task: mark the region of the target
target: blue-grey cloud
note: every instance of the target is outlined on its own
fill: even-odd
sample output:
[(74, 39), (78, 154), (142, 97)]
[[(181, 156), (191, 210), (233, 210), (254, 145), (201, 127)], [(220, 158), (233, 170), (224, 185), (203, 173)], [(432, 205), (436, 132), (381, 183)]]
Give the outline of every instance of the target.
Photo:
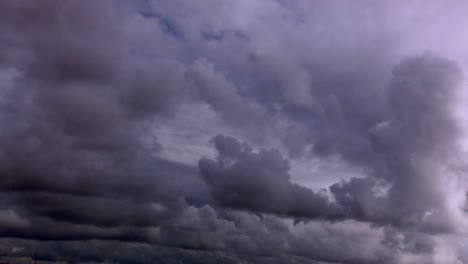
[[(122, 263), (466, 263), (468, 258), (463, 249), (467, 244), (466, 188), (465, 65), (466, 57), (462, 42), (468, 37), (462, 26), (466, 21), (466, 4), (461, 1), (391, 1), (383, 3), (361, 0), (346, 5), (338, 1), (290, 1), (150, 0), (146, 1), (4, 0), (0, 5), (0, 252), (8, 261), (30, 261), (36, 252), (43, 262)], [(330, 186), (312, 189), (294, 173), (296, 163), (306, 164), (307, 182), (333, 182)], [(332, 180), (321, 174), (321, 164), (359, 168), (359, 175), (336, 170)]]

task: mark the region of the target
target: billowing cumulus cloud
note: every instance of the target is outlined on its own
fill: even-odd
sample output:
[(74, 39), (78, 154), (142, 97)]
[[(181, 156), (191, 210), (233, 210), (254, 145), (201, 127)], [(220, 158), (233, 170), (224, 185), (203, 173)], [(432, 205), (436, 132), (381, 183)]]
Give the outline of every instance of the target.
[(215, 199), (221, 204), (228, 207), (249, 209), (255, 211), (307, 217), (338, 217), (339, 213), (336, 205), (330, 202), (324, 194), (316, 193), (309, 189), (290, 182), (289, 163), (275, 150), (262, 151), (257, 153), (253, 152), (249, 146), (243, 145), (234, 138), (218, 135), (213, 140), (219, 155), (216, 162), (205, 159), (200, 160), (199, 165), (202, 176), (209, 186)]
[(338, 1), (176, 0), (107, 1), (49, 0), (5, 0), (0, 2), (0, 229), (0, 253), (2, 261), (52, 263), (344, 263), (348, 264), (395, 263), (409, 264), (468, 263), (468, 218), (466, 214), (467, 170), (467, 99), (465, 66), (468, 56), (463, 43), (468, 37), (465, 29), (467, 5), (462, 1), (356, 1), (349, 5)]

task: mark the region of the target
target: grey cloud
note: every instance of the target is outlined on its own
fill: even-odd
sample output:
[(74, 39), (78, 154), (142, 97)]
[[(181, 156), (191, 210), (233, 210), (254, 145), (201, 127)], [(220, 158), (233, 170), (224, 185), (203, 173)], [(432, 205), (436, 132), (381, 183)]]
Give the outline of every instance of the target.
[[(137, 263), (165, 263), (182, 259), (186, 263), (214, 263), (218, 262), (235, 263), (279, 263), (286, 260), (295, 263), (332, 263), (340, 261), (346, 263), (414, 263), (413, 261), (430, 261), (432, 255), (426, 247), (434, 245), (433, 237), (416, 234), (406, 236), (396, 231), (373, 227), (368, 224), (351, 221), (336, 223), (313, 222), (296, 224), (290, 219), (283, 219), (271, 216), (259, 216), (242, 212), (226, 211), (222, 214), (207, 206), (202, 208), (186, 208), (181, 218), (174, 220), (170, 226), (163, 226), (159, 229), (140, 230), (136, 233), (146, 233), (148, 237), (153, 237), (152, 244), (130, 240), (120, 241), (107, 240), (65, 241), (43, 241), (39, 243), (26, 239), (3, 239), (2, 241), (24, 248), (22, 254), (33, 254), (35, 247), (39, 248), (39, 257), (44, 260), (75, 260), (100, 262), (104, 259), (120, 262)], [(4, 255), (14, 257), (20, 254), (12, 252), (12, 246), (5, 246), (1, 249)], [(330, 251), (329, 248), (340, 248), (340, 252)], [(119, 240), (125, 237), (114, 237)]]
[(4, 228), (14, 228), (12, 229), (19, 228), (25, 228), (29, 226), (29, 223), (27, 219), (23, 218), (20, 216), (14, 211), (10, 209), (11, 210), (6, 210), (0, 211), (0, 225)]
[[(442, 35), (456, 44), (467, 35), (457, 28), (464, 23), (465, 6), (453, 0), (446, 4), (396, 1), (377, 5), (371, 1), (357, 1), (352, 7), (335, 1), (142, 1), (137, 2), (113, 1), (1, 1), (0, 7), (0, 255), (19, 259), (30, 257), (38, 247), (40, 260), (50, 261), (150, 263), (465, 263), (468, 257), (462, 252), (466, 233), (464, 155), (460, 142), (466, 137), (461, 118), (454, 113), (463, 109), (464, 73), (460, 63), (429, 53), (401, 60), (403, 55), (419, 54), (427, 48), (465, 58), (450, 48), (438, 43)], [(319, 162), (334, 155), (364, 171), (360, 178), (344, 180), (316, 192), (295, 181), (290, 159)], [(199, 164), (183, 165), (174, 154), (169, 161), (162, 158), (163, 147), (177, 143), (177, 135), (186, 137), (181, 143), (200, 136), (210, 138), (221, 133), (236, 136), (216, 136), (212, 141), (218, 157), (206, 156), (201, 150)], [(198, 130), (186, 123), (170, 141), (160, 142), (157, 128), (179, 122), (193, 104), (201, 105), (220, 122), (214, 125), (204, 115), (196, 119)], [(323, 177), (311, 164), (310, 177)], [(438, 21), (427, 21), (432, 13), (440, 14)], [(194, 146), (192, 156), (207, 145)], [(447, 28), (458, 29), (453, 38)]]
[(216, 161), (205, 159), (200, 160), (199, 164), (201, 176), (208, 184), (215, 199), (222, 205), (234, 208), (263, 212), (267, 212), (302, 217), (337, 217), (339, 213), (337, 206), (329, 202), (325, 194), (316, 193), (304, 187), (290, 182), (288, 161), (284, 159), (276, 149), (255, 152), (247, 145), (241, 143), (233, 138), (219, 135), (212, 139), (219, 154)]
[[(449, 200), (457, 196), (456, 186), (452, 186), (451, 181), (458, 181), (456, 172), (451, 169), (457, 161), (452, 158), (458, 156), (460, 150), (456, 144), (461, 135), (461, 129), (455, 115), (455, 109), (461, 105), (458, 99), (463, 75), (461, 70), (454, 61), (427, 54), (418, 57), (407, 59), (394, 69), (392, 82), (389, 89), (389, 102), (393, 113), (392, 118), (386, 126), (380, 126), (372, 131), (376, 139), (376, 147), (378, 152), (382, 153), (386, 168), (383, 176), (389, 178), (392, 184), (388, 194), (394, 209), (390, 210), (410, 219), (402, 219), (396, 220), (419, 225), (425, 213), (431, 214), (426, 221), (428, 226), (433, 229), (442, 228), (457, 228), (449, 225), (465, 225), (453, 219), (461, 217)], [(451, 195), (446, 195), (450, 189)]]
[[(187, 85), (184, 79), (184, 67), (178, 63), (172, 62), (165, 62), (155, 65), (151, 64), (135, 65), (128, 74), (127, 78), (121, 81), (124, 83), (120, 85), (122, 90), (118, 97), (127, 112), (136, 117), (152, 117), (155, 113), (168, 112), (171, 108), (171, 106), (187, 93), (186, 89)], [(151, 70), (147, 69), (151, 66)]]
[[(330, 188), (340, 203), (347, 204), (370, 219), (432, 231), (464, 230), (466, 224), (463, 209), (465, 201), (464, 192), (458, 187), (464, 184), (456, 167), (463, 166), (464, 162), (457, 159), (461, 154), (458, 144), (462, 131), (456, 116), (455, 109), (460, 106), (459, 95), (461, 91), (462, 71), (454, 61), (426, 53), (425, 54), (403, 60), (393, 71), (393, 77), (388, 91), (391, 114), (390, 119), (377, 124), (369, 132), (375, 154), (373, 169), (375, 179), (353, 179), (348, 182), (334, 185)], [(375, 192), (378, 180), (386, 182), (388, 193), (379, 197)]]
[(238, 94), (237, 87), (227, 81), (223, 75), (216, 72), (212, 63), (202, 57), (196, 61), (188, 68), (187, 75), (189, 82), (191, 82), (197, 94), (217, 111), (223, 115), (223, 119), (233, 122), (240, 125), (244, 125), (256, 119), (255, 117), (260, 118), (259, 114), (247, 101)]

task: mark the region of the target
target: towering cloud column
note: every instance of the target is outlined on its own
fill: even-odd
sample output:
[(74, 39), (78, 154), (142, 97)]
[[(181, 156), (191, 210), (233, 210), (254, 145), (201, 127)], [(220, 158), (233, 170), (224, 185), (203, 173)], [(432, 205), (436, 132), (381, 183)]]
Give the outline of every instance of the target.
[(437, 231), (458, 230), (466, 228), (466, 219), (462, 210), (465, 200), (465, 190), (460, 177), (456, 169), (460, 152), (459, 142), (462, 132), (459, 121), (456, 117), (455, 110), (461, 106), (460, 96), (463, 73), (459, 66), (453, 61), (426, 53), (421, 56), (406, 59), (394, 68), (388, 96), (391, 114), (390, 120), (378, 124), (370, 131), (373, 138), (373, 145), (378, 155), (379, 162), (377, 173), (391, 184), (386, 203), (388, 207), (386, 211), (391, 222), (398, 225), (408, 225), (431, 231)]

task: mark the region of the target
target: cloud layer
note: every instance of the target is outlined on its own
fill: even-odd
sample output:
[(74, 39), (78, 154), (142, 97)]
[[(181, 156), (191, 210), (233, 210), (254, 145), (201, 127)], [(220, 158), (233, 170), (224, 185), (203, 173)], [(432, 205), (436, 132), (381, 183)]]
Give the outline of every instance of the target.
[(251, 1), (185, 1), (143, 0), (139, 1), (9, 0), (0, 1), (0, 254), (7, 260), (28, 261), (35, 255), (45, 263), (352, 263), (467, 263), (466, 168), (467, 147), (465, 62), (468, 56), (462, 44), (468, 37), (463, 27), (467, 6), (461, 1), (394, 1), (382, 3), (360, 0), (348, 6), (338, 1)]

